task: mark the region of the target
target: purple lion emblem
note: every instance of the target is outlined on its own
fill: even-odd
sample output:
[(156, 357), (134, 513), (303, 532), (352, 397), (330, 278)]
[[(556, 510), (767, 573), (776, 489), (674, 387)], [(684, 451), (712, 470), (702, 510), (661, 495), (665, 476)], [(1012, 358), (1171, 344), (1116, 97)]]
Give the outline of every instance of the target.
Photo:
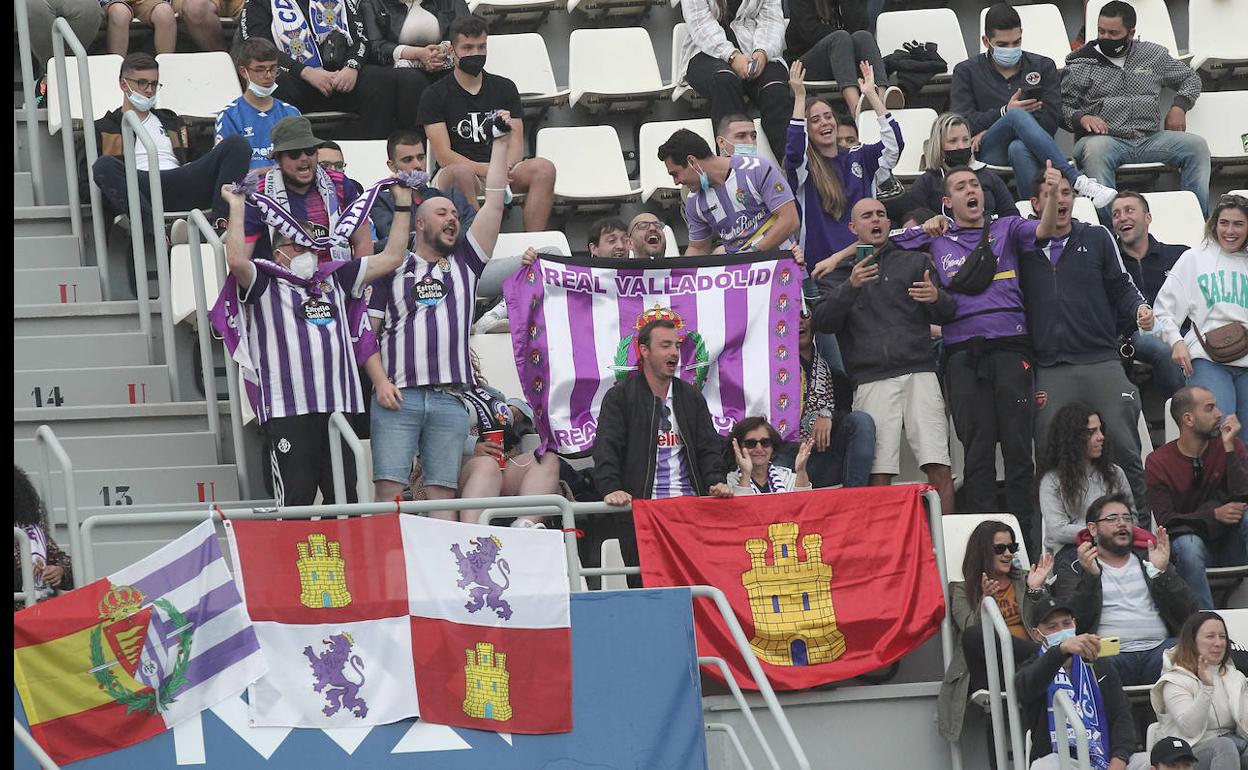
[[(360, 655), (352, 655), (353, 640), (348, 633), (332, 634), (322, 642), (329, 649), (317, 656), (310, 645), (304, 648), (303, 654), (308, 658), (315, 678), (314, 691), (324, 693), (328, 705), (321, 709), (326, 716), (331, 716), (341, 709), (349, 711), (359, 718), (367, 717), (368, 707), (365, 701), (359, 697), (359, 692), (365, 682)], [(346, 670), (348, 661), (361, 680), (358, 684), (347, 679)]]
[[(487, 538), (479, 538), (468, 541), (474, 548), (464, 555), (458, 543), (452, 544), (451, 549), (456, 559), (460, 576), (457, 586), (463, 588), (476, 585), (469, 590), (470, 601), (464, 605), (468, 611), (474, 613), (486, 607), (494, 610), (500, 619), (507, 620), (512, 616), (512, 610), (508, 602), (502, 598), (502, 593), (509, 588), (509, 566), (506, 560), (499, 558), (501, 543), (495, 535)], [(496, 563), (505, 583), (500, 585), (493, 578), (490, 573)]]

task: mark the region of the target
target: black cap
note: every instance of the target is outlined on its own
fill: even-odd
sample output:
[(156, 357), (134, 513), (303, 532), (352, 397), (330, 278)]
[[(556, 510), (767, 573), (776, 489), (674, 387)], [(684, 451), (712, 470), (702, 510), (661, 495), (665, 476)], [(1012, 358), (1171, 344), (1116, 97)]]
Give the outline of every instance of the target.
[(1074, 615), (1074, 610), (1070, 604), (1046, 596), (1045, 598), (1038, 600), (1031, 605), (1028, 613), (1027, 624), (1030, 629), (1038, 626), (1050, 615), (1059, 609), (1067, 611)]
[(1173, 737), (1163, 737), (1153, 746), (1150, 756), (1150, 764), (1157, 765), (1163, 763), (1170, 764), (1179, 760), (1188, 759), (1198, 761), (1190, 745), (1184, 740)]

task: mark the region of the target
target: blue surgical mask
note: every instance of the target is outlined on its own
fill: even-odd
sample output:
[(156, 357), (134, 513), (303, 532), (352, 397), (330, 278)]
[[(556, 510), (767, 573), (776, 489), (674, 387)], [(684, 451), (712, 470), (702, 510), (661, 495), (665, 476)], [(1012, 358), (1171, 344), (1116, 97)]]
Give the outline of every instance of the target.
[(141, 112), (149, 112), (154, 108), (156, 100), (155, 96), (146, 96), (130, 90), (127, 97), (134, 108)]
[(1046, 645), (1050, 648), (1057, 647), (1066, 640), (1072, 638), (1076, 635), (1076, 629), (1072, 628), (1067, 628), (1045, 636)]
[(266, 98), (272, 95), (278, 87), (276, 82), (267, 87), (261, 86), (255, 83), (249, 81), (248, 89), (254, 95), (260, 98)]
[(757, 155), (757, 145), (751, 144), (734, 144), (733, 149), (734, 155), (748, 156), (752, 157)]
[(704, 191), (709, 191), (711, 187), (709, 176), (704, 170), (699, 169), (699, 178), (700, 188)]
[(1004, 67), (1012, 67), (1018, 64), (1021, 59), (1023, 52), (1022, 47), (1009, 48), (999, 47), (995, 47), (991, 50), (995, 62)]

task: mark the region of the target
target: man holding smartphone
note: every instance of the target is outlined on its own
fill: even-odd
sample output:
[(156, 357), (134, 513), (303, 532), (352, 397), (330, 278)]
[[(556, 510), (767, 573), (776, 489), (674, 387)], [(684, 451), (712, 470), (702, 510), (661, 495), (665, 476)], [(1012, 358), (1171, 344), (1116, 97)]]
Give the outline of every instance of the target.
[(991, 165), (1014, 167), (1016, 197), (1022, 199), (1028, 197), (1047, 160), (1067, 177), (1078, 194), (1091, 199), (1097, 208), (1108, 206), (1116, 194), (1115, 190), (1080, 174), (1053, 140), (1061, 119), (1060, 76), (1052, 59), (1023, 50), (1021, 20), (1016, 10), (1006, 3), (998, 2), (989, 8), (985, 16), (983, 42), (988, 48), (987, 52), (957, 65), (954, 70), (951, 89), (951, 111), (966, 117), (971, 127), (973, 152), (978, 159)]

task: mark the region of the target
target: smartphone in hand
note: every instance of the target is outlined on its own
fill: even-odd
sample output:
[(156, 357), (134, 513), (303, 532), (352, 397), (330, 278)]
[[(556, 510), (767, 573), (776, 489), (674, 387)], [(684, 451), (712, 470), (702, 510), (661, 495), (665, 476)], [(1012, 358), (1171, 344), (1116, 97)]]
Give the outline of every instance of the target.
[(867, 259), (870, 259), (874, 254), (874, 246), (867, 244), (861, 244), (856, 247), (853, 264), (857, 264)]
[(1098, 657), (1102, 658), (1120, 655), (1120, 637), (1101, 637)]

